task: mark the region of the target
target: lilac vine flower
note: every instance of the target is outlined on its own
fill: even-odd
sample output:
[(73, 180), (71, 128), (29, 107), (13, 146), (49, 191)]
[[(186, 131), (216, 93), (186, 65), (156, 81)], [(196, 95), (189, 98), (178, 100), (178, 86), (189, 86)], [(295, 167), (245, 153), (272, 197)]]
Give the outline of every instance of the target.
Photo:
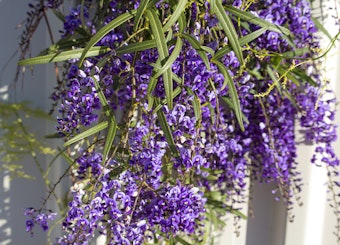
[[(64, 80), (51, 97), (59, 103), (59, 112), (57, 130), (66, 140), (99, 123), (108, 122), (104, 130), (95, 130), (72, 150), (74, 161), (72, 168), (73, 186), (70, 193), (67, 212), (63, 223), (64, 235), (57, 240), (57, 244), (88, 244), (97, 233), (108, 236), (107, 244), (141, 244), (154, 239), (166, 239), (184, 234), (194, 241), (196, 236), (204, 232), (204, 224), (209, 217), (206, 208), (223, 207), (237, 208), (239, 201), (246, 201), (246, 179), (250, 177), (269, 183), (276, 183), (287, 206), (291, 207), (295, 190), (301, 190), (301, 181), (296, 166), (296, 148), (294, 130), (296, 118), (307, 131), (305, 138), (318, 144), (312, 162), (319, 158), (331, 168), (340, 165), (330, 144), (335, 140), (334, 111), (334, 99), (324, 99), (318, 88), (322, 80), (315, 70), (311, 72), (309, 81), (299, 74), (312, 66), (307, 62), (288, 58), (276, 54), (305, 49), (313, 49), (319, 46), (308, 0), (276, 0), (266, 1), (262, 0), (246, 6), (242, 1), (222, 1), (241, 10), (245, 9), (254, 15), (276, 25), (287, 27), (292, 34), (288, 39), (280, 31), (268, 30), (245, 46), (242, 51), (246, 64), (242, 64), (236, 51), (232, 50), (218, 60), (233, 79), (227, 81), (219, 65), (213, 62), (215, 53), (230, 45), (231, 41), (218, 24), (218, 16), (212, 13), (209, 1), (202, 4), (194, 3), (186, 9), (187, 19), (184, 31), (203, 47), (199, 50), (184, 38), (182, 48), (171, 67), (173, 88), (181, 91), (173, 98), (174, 108), (168, 107), (165, 102), (166, 76), (160, 76), (152, 83), (158, 65), (165, 61), (160, 59), (159, 50), (153, 47), (138, 52), (124, 53), (125, 48), (153, 36), (152, 30), (142, 29), (137, 32), (133, 30), (133, 20), (127, 20), (123, 27), (115, 28), (106, 33), (96, 45), (108, 47), (112, 50), (108, 55), (86, 58), (83, 65), (79, 68), (74, 59), (68, 62)], [(85, 6), (73, 7), (65, 18), (63, 33), (64, 38), (97, 33), (100, 27), (109, 23), (127, 10), (139, 8), (139, 1), (125, 1), (108, 1), (104, 9), (89, 0)], [(29, 217), (26, 223), (27, 231), (32, 231), (35, 224), (39, 224), (43, 230), (47, 230), (50, 217), (30, 209), (26, 212)], [(244, 26), (234, 22), (239, 36), (245, 36), (260, 28), (251, 22)], [(172, 11), (173, 6), (164, 0), (154, 3), (162, 18)], [(113, 122), (117, 124), (116, 138), (107, 149), (108, 136), (105, 131)], [(239, 101), (244, 130), (239, 125), (235, 101)], [(97, 8), (102, 19), (92, 18), (91, 6)], [(170, 33), (175, 33), (176, 38), (181, 38), (177, 24)], [(312, 52), (306, 52), (297, 58), (310, 59)], [(58, 7), (59, 1), (48, 1), (48, 7)], [(100, 84), (100, 90), (96, 89), (94, 78)], [(169, 47), (170, 54), (175, 49), (172, 43)], [(218, 193), (218, 198), (214, 198), (211, 192)]]

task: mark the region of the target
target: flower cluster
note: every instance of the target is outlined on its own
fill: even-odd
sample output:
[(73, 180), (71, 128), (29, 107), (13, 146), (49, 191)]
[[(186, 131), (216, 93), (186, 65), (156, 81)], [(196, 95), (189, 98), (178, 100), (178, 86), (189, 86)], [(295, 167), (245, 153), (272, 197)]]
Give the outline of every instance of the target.
[(44, 231), (47, 231), (49, 229), (48, 220), (52, 221), (53, 220), (54, 220), (57, 214), (53, 212), (50, 210), (49, 209), (47, 213), (44, 213), (35, 209), (31, 207), (26, 209), (24, 214), (30, 218), (26, 220), (26, 231), (31, 233), (33, 236), (33, 229), (35, 225), (37, 225), (41, 227)]

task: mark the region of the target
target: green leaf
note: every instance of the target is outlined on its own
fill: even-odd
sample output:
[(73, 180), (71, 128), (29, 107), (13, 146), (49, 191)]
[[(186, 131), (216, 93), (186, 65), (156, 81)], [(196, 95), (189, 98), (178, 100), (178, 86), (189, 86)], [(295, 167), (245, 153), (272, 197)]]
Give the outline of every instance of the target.
[(38, 56), (41, 56), (51, 54), (55, 54), (59, 53), (63, 51), (69, 51), (73, 48), (72, 47), (84, 46), (82, 45), (88, 41), (88, 38), (80, 38), (80, 37), (76, 39), (72, 36), (67, 38), (59, 40), (58, 42), (52, 45), (46, 49), (40, 52)]
[(180, 36), (186, 39), (196, 51), (197, 51), (201, 58), (208, 70), (210, 70), (211, 69), (210, 64), (210, 62), (206, 53), (202, 48), (201, 44), (193, 37), (191, 35), (182, 33)]
[[(234, 105), (231, 100), (231, 99), (226, 97), (222, 97), (223, 100), (229, 107), (230, 108), (234, 111), (235, 109), (234, 110)], [(249, 122), (248, 118), (243, 114), (245, 113), (242, 113), (242, 118), (245, 123), (249, 124)]]
[(214, 226), (214, 229), (217, 230), (219, 229), (218, 222), (218, 217), (216, 215), (214, 210), (212, 209), (214, 208), (208, 207), (208, 211), (207, 213), (208, 217)]
[(258, 17), (248, 12), (244, 11), (241, 10), (229, 5), (227, 5), (226, 8), (229, 12), (244, 20), (248, 21), (256, 25), (258, 25), (262, 27), (266, 27), (268, 30), (280, 33), (282, 33), (287, 36), (291, 34), (290, 30), (284, 27), (277, 25), (276, 25)]
[(153, 97), (152, 93), (155, 88), (157, 83), (157, 79), (156, 79), (153, 77), (151, 77), (149, 81), (148, 87), (147, 90), (148, 106), (148, 110), (150, 111), (152, 109), (154, 101), (154, 95)]
[(247, 216), (238, 210), (234, 209), (231, 207), (230, 206), (228, 211), (233, 214), (237, 216), (241, 217), (241, 218), (246, 220), (247, 218)]
[(196, 127), (199, 128), (202, 121), (202, 115), (201, 104), (199, 99), (197, 95), (193, 92), (191, 88), (187, 87), (186, 88), (186, 89), (189, 95), (193, 95), (192, 105), (193, 105), (195, 117), (196, 123)]
[(178, 236), (175, 237), (176, 241), (177, 241), (182, 244), (185, 245), (190, 245), (192, 244), (188, 242)]
[[(306, 82), (315, 87), (317, 84), (313, 79), (311, 76), (307, 75), (305, 69), (295, 68), (289, 73), (292, 74), (301, 82)], [(278, 69), (280, 76), (284, 70), (281, 68), (282, 69)]]
[(101, 104), (106, 115), (109, 119), (109, 128), (106, 139), (103, 151), (103, 162), (105, 162), (109, 152), (110, 151), (116, 134), (117, 128), (117, 123), (114, 115), (111, 109), (110, 108), (106, 98), (97, 80), (93, 77), (94, 82)]
[(178, 1), (178, 4), (175, 10), (168, 21), (164, 26), (163, 28), (163, 32), (165, 32), (169, 30), (175, 23), (180, 17), (184, 12), (186, 5), (188, 1), (186, 0), (182, 0)]
[[(257, 38), (265, 32), (268, 29), (264, 27), (260, 29), (245, 36), (240, 38), (239, 41), (240, 45), (243, 46), (248, 43), (249, 43)], [(226, 54), (230, 52), (232, 50), (230, 46), (229, 45), (225, 47), (224, 47), (216, 52), (216, 53), (213, 57), (213, 59), (217, 60), (221, 58)]]
[(108, 127), (108, 122), (102, 122), (98, 124), (77, 135), (66, 142), (64, 144), (65, 147), (73, 144), (94, 134), (99, 132), (103, 130)]
[(215, 51), (211, 48), (210, 47), (201, 45), (201, 49), (206, 52), (210, 54), (212, 57), (214, 55)]
[(181, 38), (179, 37), (177, 37), (176, 45), (172, 53), (166, 61), (162, 68), (157, 71), (153, 76), (154, 78), (158, 78), (160, 76), (166, 71), (170, 68), (171, 70), (171, 67), (174, 62), (178, 57), (182, 49), (182, 47), (183, 43)]
[(333, 38), (326, 28), (324, 26), (322, 23), (320, 23), (318, 19), (314, 17), (311, 17), (311, 18), (318, 30), (322, 31), (329, 39), (332, 43), (333, 39)]
[(306, 48), (301, 48), (290, 51), (288, 51), (278, 55), (279, 56), (281, 56), (287, 59), (297, 58), (300, 57), (305, 54), (311, 51), (308, 47), (304, 47)]
[(97, 43), (106, 35), (111, 31), (117, 27), (118, 27), (124, 23), (132, 18), (136, 12), (134, 9), (131, 13), (126, 13), (122, 14), (110, 22), (99, 30), (89, 41), (85, 47), (83, 51), (79, 60), (78, 64), (79, 68), (82, 64), (87, 54), (92, 47)]
[[(153, 35), (156, 42), (157, 48), (159, 55), (160, 60), (162, 61), (166, 59), (169, 55), (165, 37), (163, 32), (161, 23), (156, 13), (153, 9), (147, 9), (146, 12), (149, 19), (150, 24), (152, 32)], [(169, 109), (173, 109), (173, 88), (172, 75), (171, 68), (168, 68), (163, 74), (163, 80), (165, 92)]]
[(67, 162), (67, 164), (68, 162), (70, 166), (74, 164), (76, 162), (70, 158), (63, 150), (61, 153), (61, 154), (65, 159)]
[[(81, 57), (84, 51), (84, 49), (77, 49), (73, 50), (65, 51), (58, 53), (40, 56), (35, 57), (19, 61), (18, 64), (19, 66), (32, 65), (49, 63), (54, 62), (60, 62), (67, 61), (67, 60)], [(84, 57), (90, 57), (97, 56), (103, 54), (104, 54), (110, 51), (110, 48), (101, 46), (96, 46), (98, 47), (91, 47), (88, 51)]]
[(128, 44), (130, 45), (123, 46), (116, 49), (116, 54), (118, 55), (130, 53), (147, 50), (148, 49), (154, 48), (156, 47), (156, 43), (155, 40), (147, 40), (145, 41), (139, 42)]
[(275, 75), (273, 70), (269, 64), (267, 67), (267, 72), (272, 81), (275, 85), (280, 95), (282, 95), (282, 91), (278, 81), (278, 79)]
[(52, 9), (53, 14), (63, 23), (65, 22), (65, 17), (64, 16), (59, 9)]
[(115, 121), (114, 122), (110, 122), (109, 127), (107, 134), (103, 151), (103, 161), (106, 161), (106, 157), (107, 158), (110, 151), (116, 135), (117, 129), (117, 125)]
[(182, 13), (179, 18), (178, 20), (179, 26), (179, 33), (183, 33), (185, 29), (186, 25), (187, 21), (186, 23), (186, 18), (184, 14), (185, 13)]
[(136, 15), (134, 19), (134, 29), (133, 27), (134, 32), (136, 32), (138, 28), (139, 22), (140, 22), (143, 15), (150, 0), (141, 0), (137, 10)]
[(214, 62), (218, 67), (218, 68), (223, 75), (224, 77), (224, 82), (223, 87), (225, 84), (228, 85), (228, 92), (231, 98), (231, 99), (233, 106), (232, 110), (233, 109), (237, 120), (242, 131), (244, 131), (244, 127), (242, 118), (242, 114), (239, 97), (234, 83), (226, 67), (222, 63), (218, 61), (214, 61)]
[[(153, 91), (156, 85), (156, 79), (155, 79), (152, 77), (151, 76), (148, 86), (147, 94), (148, 100), (148, 110), (151, 110), (153, 106), (154, 99), (155, 99), (152, 95), (152, 91)], [(172, 76), (173, 80), (177, 82), (180, 85), (184, 84), (183, 83), (182, 79), (178, 77), (175, 73), (172, 72)], [(156, 113), (161, 107), (167, 103), (167, 100), (163, 100), (161, 104), (157, 106), (154, 110), (154, 113)], [(180, 87), (178, 87), (174, 90), (173, 94), (174, 98), (179, 95), (181, 91)], [(162, 68), (160, 64), (159, 65), (159, 60), (157, 60), (158, 64), (156, 63), (152, 63), (148, 64), (158, 69), (160, 69)]]
[(168, 32), (167, 36), (166, 37), (166, 43), (171, 42), (169, 41), (173, 40), (173, 31), (171, 28)]
[(228, 39), (233, 50), (241, 65), (241, 67), (244, 63), (242, 51), (242, 48), (239, 42), (237, 34), (234, 26), (231, 20), (225, 11), (222, 4), (222, 0), (211, 0), (211, 2), (214, 2), (214, 11), (218, 20), (222, 27)]
[[(174, 156), (174, 157), (178, 157), (180, 155), (174, 141), (170, 127), (162, 110), (158, 110), (157, 113), (157, 118), (159, 122), (163, 132), (168, 144), (171, 151)], [(156, 97), (155, 102), (156, 108), (160, 103), (158, 97), (157, 99)]]
[[(159, 104), (154, 108), (153, 113), (157, 113), (162, 107), (163, 106), (167, 103), (166, 99), (165, 99), (163, 100), (162, 100), (160, 104)], [(178, 96), (181, 92), (181, 91), (180, 87), (177, 87), (174, 91), (174, 98)]]

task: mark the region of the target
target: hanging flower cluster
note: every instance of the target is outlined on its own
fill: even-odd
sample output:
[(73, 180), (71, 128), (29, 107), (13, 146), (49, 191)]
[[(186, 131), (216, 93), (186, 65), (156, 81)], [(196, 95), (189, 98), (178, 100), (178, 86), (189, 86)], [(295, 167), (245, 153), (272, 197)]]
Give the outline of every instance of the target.
[[(87, 244), (98, 234), (106, 235), (107, 244), (140, 244), (165, 241), (203, 243), (207, 238), (203, 234), (209, 231), (206, 224), (230, 211), (241, 217), (238, 204), (246, 201), (247, 179), (252, 178), (277, 184), (277, 194), (290, 209), (295, 195), (301, 190), (302, 181), (297, 170), (294, 126), (297, 120), (304, 129), (306, 139), (317, 144), (312, 162), (320, 160), (335, 171), (339, 164), (331, 144), (336, 138), (334, 120), (334, 98), (323, 99), (328, 90), (322, 90), (325, 84), (318, 72), (318, 63), (312, 59), (318, 54), (319, 46), (309, 4), (306, 0), (212, 1), (173, 1), (157, 0), (125, 1), (102, 1), (85, 1), (65, 15), (61, 41), (53, 46), (59, 48), (57, 53), (50, 49), (44, 57), (49, 61), (63, 61), (66, 69), (62, 80), (51, 97), (58, 105), (57, 127), (58, 135), (64, 138), (72, 154), (64, 154), (70, 163), (73, 183), (63, 227), (65, 234), (57, 240), (57, 244)], [(61, 1), (48, 1), (45, 6), (59, 12)], [(37, 63), (34, 58), (22, 61), (21, 65)], [(27, 231), (33, 230), (32, 222), (27, 222)]]

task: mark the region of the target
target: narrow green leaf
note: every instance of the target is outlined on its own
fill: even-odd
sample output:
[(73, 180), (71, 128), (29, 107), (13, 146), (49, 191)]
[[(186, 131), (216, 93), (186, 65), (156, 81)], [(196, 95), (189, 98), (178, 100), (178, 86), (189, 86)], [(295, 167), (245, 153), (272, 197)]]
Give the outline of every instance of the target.
[[(158, 110), (157, 113), (157, 118), (163, 131), (163, 132), (168, 144), (171, 151), (174, 156), (177, 157), (179, 156), (179, 153), (174, 141), (170, 127), (162, 110)], [(155, 102), (156, 108), (160, 103), (158, 97), (157, 99), (156, 97)]]
[[(151, 77), (148, 86), (147, 94), (148, 98), (148, 110), (151, 110), (153, 106), (154, 99), (155, 99), (153, 95), (152, 97), (152, 93), (156, 85), (156, 80)], [(178, 85), (183, 85), (183, 83), (182, 79), (178, 77), (175, 73), (172, 72), (172, 77), (175, 82), (177, 82)], [(148, 64), (159, 70), (160, 69), (163, 67), (159, 64), (160, 63), (158, 59), (157, 62), (157, 63), (150, 63)], [(161, 104), (157, 106), (154, 110), (154, 113), (156, 113), (161, 107), (167, 103), (166, 99), (165, 101), (164, 99)], [(179, 95), (181, 91), (180, 87), (178, 87), (174, 90), (173, 94), (174, 98)]]
[(301, 48), (290, 51), (285, 52), (281, 54), (278, 55), (281, 56), (287, 59), (296, 58), (300, 57), (305, 54), (309, 52), (311, 52), (311, 50), (307, 47), (303, 48)]
[(64, 16), (59, 9), (52, 9), (52, 11), (55, 17), (56, 16), (63, 24), (65, 21), (65, 17)]
[(146, 12), (150, 22), (151, 30), (152, 28), (152, 33), (156, 42), (158, 52), (159, 52), (160, 59), (163, 60), (168, 56), (168, 49), (166, 43), (164, 34), (162, 30), (162, 26), (160, 21), (156, 13), (153, 9), (147, 9), (147, 11)]
[(202, 115), (201, 104), (199, 99), (197, 95), (193, 92), (191, 88), (187, 87), (184, 88), (187, 90), (188, 94), (193, 96), (194, 97), (192, 101), (192, 106), (193, 104), (194, 111), (196, 122), (196, 127), (199, 128), (202, 121)]
[(195, 94), (193, 99), (192, 101), (194, 109), (194, 112), (196, 120), (196, 127), (199, 128), (200, 128), (202, 120), (202, 115), (201, 104), (199, 99), (197, 95)]
[[(228, 105), (229, 109), (230, 107), (234, 112), (235, 108), (234, 110), (234, 105), (231, 100), (231, 99), (226, 97), (222, 97), (223, 101)], [(247, 124), (249, 124), (249, 120), (248, 119), (244, 114), (245, 113), (242, 113), (242, 117), (243, 121)]]
[(63, 150), (61, 153), (61, 154), (65, 159), (70, 166), (74, 164), (76, 162), (68, 156)]
[(154, 96), (152, 95), (152, 91), (153, 92), (155, 88), (157, 83), (157, 79), (156, 79), (153, 77), (151, 77), (149, 81), (147, 90), (148, 106), (148, 107), (149, 112), (152, 108), (154, 103)]
[(183, 33), (185, 29), (186, 25), (187, 21), (186, 23), (186, 18), (184, 14), (185, 13), (182, 13), (179, 18), (178, 20), (179, 26), (179, 33)]
[(88, 137), (101, 131), (108, 127), (108, 122), (102, 122), (98, 124), (77, 135), (66, 142), (64, 144), (65, 147), (73, 144), (79, 141)]
[(234, 26), (231, 20), (224, 9), (222, 4), (222, 0), (213, 0), (210, 2), (215, 2), (214, 5), (214, 11), (218, 20), (222, 27), (228, 39), (233, 50), (241, 65), (245, 64), (244, 63), (242, 51), (242, 48), (239, 42), (237, 34)]
[(277, 81), (278, 79), (274, 73), (274, 72), (270, 65), (268, 65), (267, 68), (267, 72), (272, 81), (275, 85), (280, 95), (282, 95), (282, 91), (278, 81)]
[(210, 47), (201, 45), (201, 49), (206, 52), (210, 54), (212, 57), (214, 54), (215, 52), (216, 51), (211, 48)]
[(109, 174), (109, 175), (112, 179), (115, 178), (125, 171), (129, 168), (129, 165), (125, 164), (127, 165), (123, 165), (112, 168), (112, 169)]
[(114, 122), (110, 122), (109, 127), (107, 134), (107, 136), (105, 140), (105, 143), (103, 151), (103, 161), (106, 161), (106, 157), (107, 158), (110, 151), (116, 135), (117, 129), (117, 125), (115, 121)]
[[(175, 82), (180, 85), (183, 85), (183, 82), (181, 78), (179, 78), (176, 74), (172, 72), (172, 77)], [(149, 65), (150, 65), (158, 70), (162, 68), (162, 66), (158, 63), (160, 63), (157, 59), (157, 63), (149, 63)]]
[(74, 37), (67, 37), (69, 38), (62, 39), (57, 42), (46, 49), (40, 52), (38, 56), (41, 56), (51, 54), (55, 54), (59, 53), (63, 51), (68, 51), (72, 50), (73, 47), (77, 47), (82, 46), (88, 41), (88, 38), (82, 38), (74, 39)]
[(177, 36), (176, 45), (174, 49), (169, 57), (166, 61), (162, 68), (157, 71), (153, 76), (154, 78), (158, 78), (160, 76), (167, 70), (170, 68), (171, 70), (171, 67), (174, 62), (178, 57), (182, 49), (182, 47), (183, 43), (181, 38)]
[(147, 50), (148, 49), (154, 48), (156, 47), (156, 43), (155, 40), (145, 40), (147, 41), (138, 42), (129, 44), (125, 46), (120, 47), (116, 49), (116, 54), (119, 55), (130, 53)]
[[(305, 70), (297, 68), (295, 68), (289, 73), (292, 74), (301, 82), (306, 82), (313, 86), (317, 86), (317, 84), (313, 79), (311, 76), (307, 75)], [(281, 76), (282, 73), (283, 74), (282, 68), (278, 70)]]
[(184, 245), (190, 245), (192, 244), (188, 242), (178, 236), (176, 236), (175, 239), (180, 243)]
[[(264, 27), (260, 29), (245, 36), (240, 38), (239, 41), (240, 45), (243, 46), (259, 37), (261, 35), (268, 29)], [(224, 47), (216, 52), (216, 53), (213, 57), (213, 59), (217, 60), (221, 58), (226, 54), (230, 52), (232, 50), (230, 46), (229, 45), (225, 47)]]
[(203, 51), (201, 44), (193, 37), (191, 35), (182, 33), (184, 34), (181, 34), (181, 37), (185, 38), (198, 53), (199, 54), (201, 58), (208, 70), (210, 70), (211, 69), (210, 64), (210, 62), (207, 55), (205, 51)]
[(94, 76), (93, 78), (94, 84), (97, 91), (100, 102), (103, 108), (104, 112), (108, 118), (112, 121), (116, 121), (114, 115), (111, 110), (109, 106), (106, 98), (96, 78)]
[(111, 109), (110, 108), (106, 98), (96, 78), (94, 76), (93, 78), (94, 82), (101, 104), (106, 115), (109, 119), (109, 128), (106, 139), (103, 151), (103, 162), (105, 162), (109, 152), (110, 152), (112, 145), (113, 142), (116, 135), (117, 128), (117, 124), (116, 119)]
[[(67, 61), (67, 60), (81, 57), (81, 56), (84, 51), (84, 49), (76, 49), (74, 50), (65, 51), (58, 53), (52, 54), (34, 57), (19, 61), (18, 64), (20, 66), (41, 64), (55, 62), (60, 62)], [(97, 47), (91, 47), (83, 58), (88, 57), (97, 56), (103, 54), (104, 54), (110, 51), (110, 48), (106, 47), (99, 46)]]
[(322, 23), (320, 23), (318, 19), (314, 17), (311, 17), (311, 18), (318, 30), (322, 31), (329, 39), (332, 43), (333, 39), (333, 38), (326, 28), (324, 26)]
[[(162, 61), (166, 59), (169, 55), (165, 37), (163, 32), (161, 23), (156, 13), (153, 9), (147, 9), (146, 12), (149, 19), (150, 24), (152, 32), (153, 35), (156, 42), (157, 48), (159, 55), (160, 60)], [(165, 92), (169, 109), (173, 109), (173, 88), (172, 75), (171, 68), (168, 68), (163, 74), (163, 80)]]
[(173, 31), (171, 28), (168, 32), (167, 36), (166, 37), (166, 43), (171, 42), (169, 41), (173, 40)]
[[(165, 98), (164, 100), (162, 100), (160, 104), (159, 104), (154, 108), (153, 113), (157, 113), (159, 109), (160, 110), (167, 102)], [(177, 87), (174, 91), (174, 98), (178, 96), (181, 92), (181, 91), (180, 87)]]
[(184, 13), (186, 5), (188, 1), (186, 0), (179, 0), (177, 6), (175, 10), (168, 21), (164, 26), (163, 28), (163, 32), (165, 32), (169, 30), (175, 23), (180, 17), (182, 13), (183, 14)]
[(213, 208), (209, 207), (208, 208), (209, 212), (208, 210), (209, 217), (211, 221), (214, 226), (214, 229), (217, 230), (219, 229), (218, 223), (218, 219)]
[(241, 218), (246, 220), (247, 218), (247, 216), (240, 211), (232, 208), (233, 207), (229, 207), (230, 209), (228, 211), (233, 214), (237, 216), (241, 217)]
[(136, 15), (134, 19), (134, 29), (133, 27), (134, 32), (136, 32), (138, 28), (139, 22), (140, 22), (143, 15), (150, 0), (141, 0), (137, 10)]
[(233, 109), (237, 120), (242, 131), (244, 131), (244, 127), (242, 118), (242, 114), (239, 97), (234, 83), (226, 67), (222, 63), (218, 61), (214, 61), (214, 62), (218, 67), (218, 68), (223, 75), (225, 80), (223, 86), (226, 84), (228, 85), (228, 92), (231, 98), (231, 100), (233, 104)]
[(79, 60), (78, 64), (79, 68), (82, 64), (89, 50), (97, 43), (106, 35), (111, 31), (117, 27), (121, 25), (132, 18), (136, 12), (134, 9), (133, 11), (126, 13), (122, 14), (110, 22), (99, 30), (89, 41), (85, 47), (83, 51)]
[(228, 5), (225, 6), (226, 10), (227, 10), (231, 13), (232, 13), (238, 17), (246, 21), (248, 21), (254, 24), (262, 27), (266, 27), (268, 30), (280, 33), (282, 33), (287, 36), (291, 34), (290, 30), (286, 28), (269, 22), (254, 15), (249, 12), (243, 11), (232, 6)]
[(216, 1), (210, 1), (210, 14), (214, 14), (215, 8), (216, 10)]

